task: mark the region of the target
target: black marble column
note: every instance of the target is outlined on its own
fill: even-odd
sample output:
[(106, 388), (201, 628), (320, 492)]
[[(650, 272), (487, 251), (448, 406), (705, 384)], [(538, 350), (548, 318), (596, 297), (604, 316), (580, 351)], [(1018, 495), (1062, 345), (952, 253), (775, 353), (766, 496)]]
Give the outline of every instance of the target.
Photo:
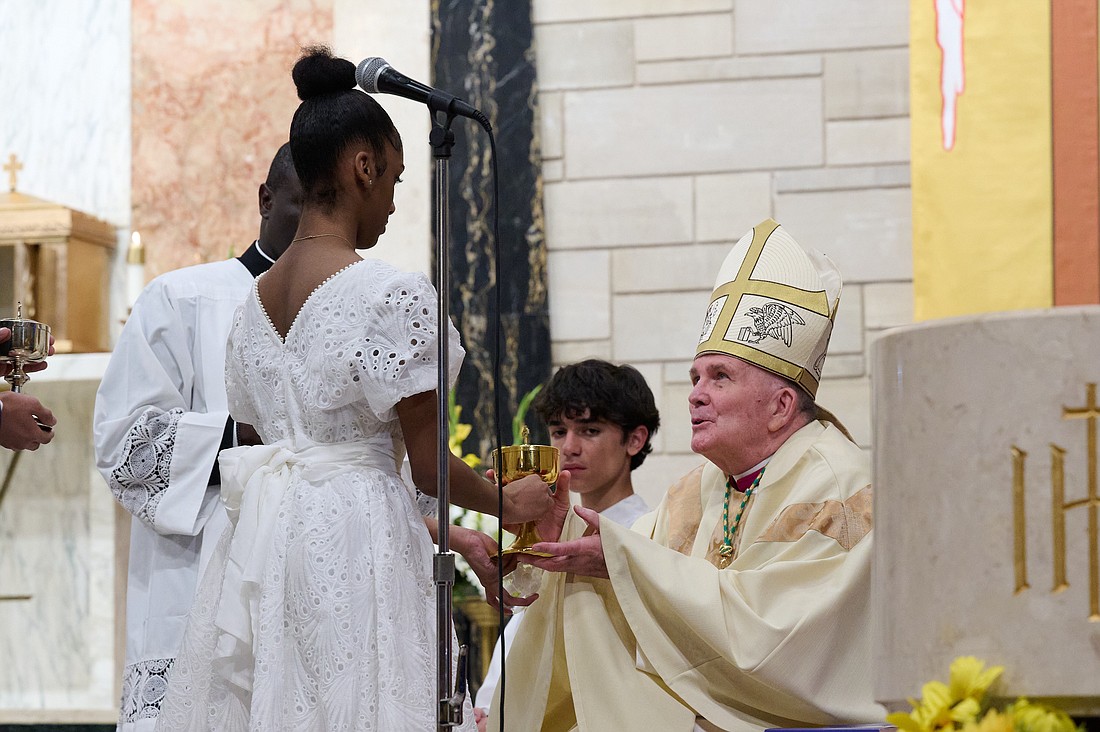
[[(457, 118), (452, 127), (456, 139), (449, 165), (451, 233), (449, 264), (451, 314), (461, 334), (467, 354), (455, 393), (462, 410), (462, 420), (474, 428), (464, 447), (486, 458), (495, 445), (494, 395), (501, 410), (503, 444), (512, 443), (512, 418), (522, 397), (550, 376), (550, 346), (540, 148), (537, 123), (537, 92), (530, 0), (432, 0), (434, 86), (462, 98), (488, 115), (496, 137), (499, 212), (492, 209), (492, 160), (488, 135), (473, 121)], [(534, 442), (546, 442), (546, 432), (533, 413), (526, 418)], [(502, 334), (501, 371), (499, 381), (494, 377), (493, 360), (498, 325)], [(499, 215), (499, 241), (494, 240), (493, 214)], [(497, 272), (494, 250), (501, 246), (501, 272)], [(497, 310), (495, 289), (501, 286), (501, 309)]]

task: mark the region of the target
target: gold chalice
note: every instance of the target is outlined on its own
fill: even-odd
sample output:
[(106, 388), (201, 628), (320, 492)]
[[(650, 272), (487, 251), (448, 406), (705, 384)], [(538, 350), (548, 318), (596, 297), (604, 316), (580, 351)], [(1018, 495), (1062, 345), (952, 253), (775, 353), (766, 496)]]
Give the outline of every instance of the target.
[(16, 318), (0, 319), (0, 326), (11, 329), (11, 339), (0, 343), (0, 362), (11, 364), (11, 371), (5, 377), (14, 392), (20, 392), (23, 384), (30, 378), (24, 371), (25, 364), (43, 362), (49, 354), (50, 340), (50, 327), (42, 323), (21, 317), (21, 304), (18, 304)]
[[(492, 456), (495, 471), (500, 477), (503, 485), (530, 475), (537, 475), (550, 486), (556, 481), (559, 471), (559, 452), (557, 448), (545, 445), (528, 445), (529, 431), (525, 425), (521, 433), (522, 444), (502, 447), (500, 451), (494, 450)], [(542, 541), (538, 533), (535, 522), (525, 522), (521, 526), (514, 543), (502, 551), (504, 555), (521, 553), (537, 556), (552, 556), (544, 553), (532, 551), (531, 546)]]

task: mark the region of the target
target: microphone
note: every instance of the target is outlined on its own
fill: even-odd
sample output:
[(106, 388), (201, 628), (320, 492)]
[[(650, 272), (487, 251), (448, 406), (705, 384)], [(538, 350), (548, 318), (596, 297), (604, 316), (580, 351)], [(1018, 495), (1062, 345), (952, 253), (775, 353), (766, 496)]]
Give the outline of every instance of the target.
[(357, 67), (355, 76), (358, 84), (363, 90), (371, 94), (388, 93), (426, 104), (433, 111), (440, 111), (474, 119), (482, 125), (487, 131), (491, 130), (490, 122), (483, 113), (466, 102), (452, 95), (435, 89), (412, 79), (395, 70), (385, 59), (378, 57), (370, 57), (363, 60)]

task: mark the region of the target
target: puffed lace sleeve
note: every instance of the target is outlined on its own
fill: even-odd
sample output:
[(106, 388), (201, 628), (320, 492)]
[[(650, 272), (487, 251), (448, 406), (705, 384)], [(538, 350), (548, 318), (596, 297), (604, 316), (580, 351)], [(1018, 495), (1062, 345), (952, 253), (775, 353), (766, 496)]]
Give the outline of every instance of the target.
[(258, 336), (260, 324), (252, 313), (256, 309), (248, 307), (255, 296), (255, 286), (248, 299), (237, 308), (228, 338), (225, 367), (226, 394), (230, 414), (235, 421), (257, 426), (259, 418), (251, 397), (253, 391), (262, 387), (270, 391), (273, 378), (269, 365), (259, 359)]
[[(438, 354), (438, 314), (437, 293), (424, 274), (394, 271), (393, 275), (380, 282), (372, 294), (371, 317), (365, 321), (361, 339), (350, 353), (362, 392), (374, 414), (381, 420), (393, 419), (395, 403), (406, 397), (436, 389)], [(453, 386), (465, 354), (457, 330), (448, 321), (448, 382)]]

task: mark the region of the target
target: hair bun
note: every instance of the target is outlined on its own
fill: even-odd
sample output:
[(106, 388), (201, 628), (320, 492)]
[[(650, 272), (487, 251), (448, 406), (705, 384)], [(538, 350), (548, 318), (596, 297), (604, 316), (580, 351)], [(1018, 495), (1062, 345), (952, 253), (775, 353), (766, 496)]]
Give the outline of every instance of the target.
[(297, 89), (298, 97), (304, 102), (316, 97), (354, 89), (356, 85), (355, 74), (355, 65), (349, 60), (333, 56), (329, 48), (322, 46), (306, 48), (305, 53), (294, 66), (292, 76)]

